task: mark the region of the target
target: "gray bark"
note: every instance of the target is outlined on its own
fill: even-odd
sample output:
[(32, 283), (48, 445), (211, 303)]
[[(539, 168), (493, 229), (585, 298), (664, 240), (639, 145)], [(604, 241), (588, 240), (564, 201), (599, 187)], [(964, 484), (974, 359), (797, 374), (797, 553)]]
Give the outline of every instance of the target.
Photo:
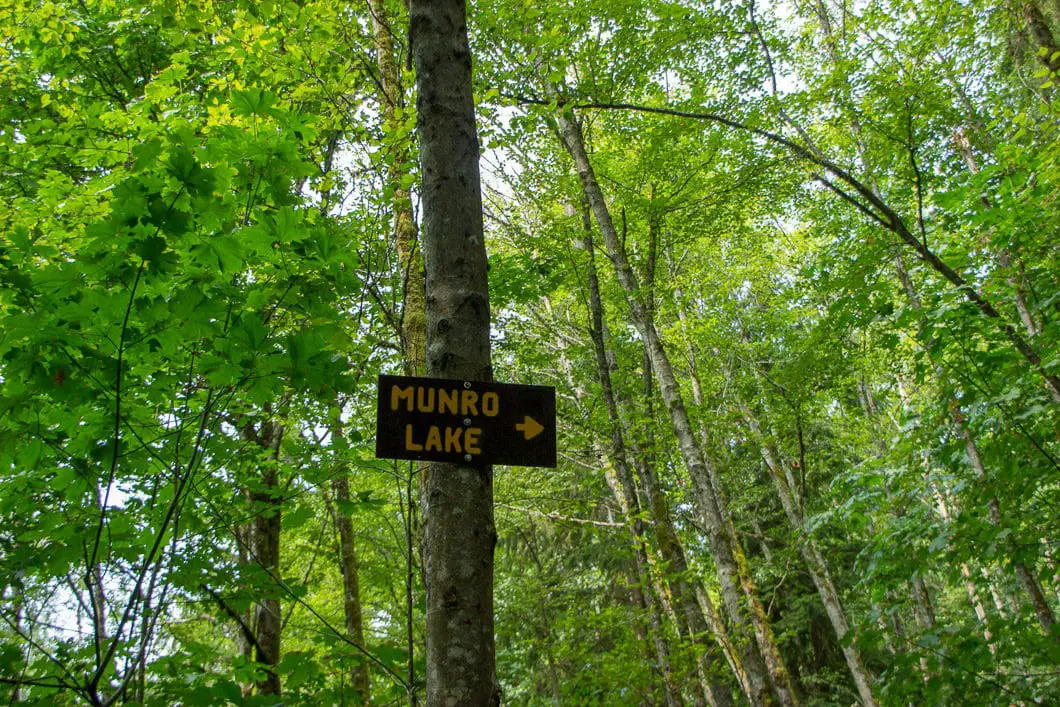
[[(1000, 268), (1006, 275), (1006, 280), (1012, 289), (1013, 301), (1020, 319), (1026, 331), (1028, 338), (1034, 338), (1040, 331), (1027, 300), (1027, 284), (1018, 267), (1014, 264), (1012, 254), (1008, 248), (1003, 247), (995, 251), (995, 257)], [(970, 173), (976, 174), (980, 171), (968, 138), (962, 133), (955, 136), (955, 141), (964, 162)], [(981, 196), (980, 200), (987, 209), (991, 208), (991, 203), (985, 196)]]
[[(746, 634), (752, 630), (772, 680), (775, 694), (781, 705), (798, 704), (787, 669), (781, 657), (741, 548), (732, 534), (730, 524), (720, 508), (710, 482), (708, 470), (694, 432), (668, 356), (643, 300), (640, 287), (627, 259), (586, 152), (580, 126), (572, 116), (558, 113), (556, 117), (561, 139), (573, 158), (583, 191), (602, 233), (620, 285), (627, 296), (632, 320), (645, 345), (686, 466), (697, 492), (697, 505), (706, 529), (708, 542), (718, 573), (726, 608), (738, 631)], [(759, 690), (752, 701), (756, 704), (768, 702), (768, 695)]]
[[(490, 315), (478, 161), (479, 153), (473, 104), (465, 3), (461, 0), (412, 0), (410, 7), (410, 37), (418, 87), (417, 110), (421, 152), (424, 257), (426, 269), (427, 376), (468, 381), (492, 381), (489, 334)], [(493, 568), (496, 533), (493, 518), (492, 467), (431, 463), (426, 481), (423, 550), (427, 595), (427, 699), (429, 705), (499, 705), (501, 688), (496, 680), (493, 608)]]
[[(632, 472), (627, 461), (628, 456), (617, 403), (612, 384), (606, 346), (604, 338), (603, 307), (595, 264), (591, 225), (586, 213), (584, 244), (588, 257), (588, 277), (591, 317), (590, 333), (593, 343), (598, 375), (611, 427), (611, 454), (619, 486), (614, 491), (628, 518), (632, 518), (632, 528), (637, 551), (637, 566), (645, 589), (650, 586), (647, 549), (639, 499)], [(695, 656), (703, 697), (696, 700), (697, 704), (704, 698), (715, 707), (732, 705), (731, 694), (725, 683), (715, 677), (711, 678), (704, 651), (697, 644)], [(679, 579), (675, 600), (682, 605), (692, 641), (701, 645), (706, 638), (706, 624), (683, 580)], [(657, 656), (666, 681), (668, 704), (681, 703), (680, 695), (672, 683), (669, 657), (661, 631), (661, 624), (657, 609), (653, 607), (652, 625), (655, 635)], [(663, 522), (670, 524), (667, 517)]]
[[(723, 516), (728, 519), (730, 531), (734, 538), (738, 538), (735, 528), (721, 492), (716, 465), (711, 457), (706, 454), (709, 437), (709, 431), (705, 424), (700, 424), (700, 439), (711, 487)], [(689, 342), (687, 352), (693, 400), (696, 407), (701, 407), (704, 403), (702, 387), (698, 376), (694, 346)], [(674, 288), (674, 301), (678, 318), (683, 325), (687, 325), (687, 315), (681, 303), (682, 297), (680, 288)], [(761, 663), (761, 656), (755, 651), (745, 655), (745, 659), (758, 667), (751, 672), (765, 675), (765, 670)], [(745, 686), (745, 694), (749, 696), (755, 692), (754, 688), (747, 683), (747, 672), (736, 668), (737, 663), (730, 660), (738, 677), (742, 677), (741, 685)], [(710, 602), (709, 598), (704, 591), (699, 591), (700, 602), (707, 610), (706, 615), (717, 614)], [(645, 370), (650, 374), (650, 361), (645, 361)], [(646, 382), (650, 395), (650, 378)], [(682, 568), (684, 566), (683, 555), (680, 559)]]
[(781, 468), (787, 465), (763, 434), (758, 421), (748, 408), (741, 402), (741, 408), (746, 422), (760, 445), (763, 458), (770, 471), (783, 508), (793, 530), (801, 536), (798, 540), (799, 550), (834, 630), (863, 704), (867, 706), (878, 705), (872, 687), (874, 679), (866, 667), (855, 642), (846, 639), (851, 629), (837, 591), (831, 578), (827, 563), (812, 537), (805, 533), (805, 519), (803, 510), (797, 501), (795, 489), (791, 485), (791, 477)]

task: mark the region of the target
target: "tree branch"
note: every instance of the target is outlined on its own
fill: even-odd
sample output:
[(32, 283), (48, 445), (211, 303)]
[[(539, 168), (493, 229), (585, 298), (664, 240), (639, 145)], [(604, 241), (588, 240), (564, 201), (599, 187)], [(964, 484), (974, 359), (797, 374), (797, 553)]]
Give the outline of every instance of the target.
[(951, 284), (984, 315), (995, 322), (997, 329), (1043, 378), (1053, 401), (1060, 404), (1060, 376), (1049, 374), (1042, 365), (1040, 355), (1016, 330), (989, 301), (983, 298), (968, 281), (933, 252), (912, 233), (899, 215), (883, 201), (879, 195), (845, 169), (822, 155), (815, 154), (812, 148), (804, 146), (779, 134), (712, 112), (695, 112), (666, 108), (614, 102), (592, 102), (572, 103), (515, 95), (501, 94), (519, 104), (547, 106), (557, 105), (560, 110), (580, 110), (591, 109), (632, 111), (712, 122), (756, 135), (788, 149), (797, 156), (829, 172), (853, 189), (867, 204), (862, 204), (849, 198), (844, 197), (862, 212), (897, 236), (917, 253), (918, 257)]

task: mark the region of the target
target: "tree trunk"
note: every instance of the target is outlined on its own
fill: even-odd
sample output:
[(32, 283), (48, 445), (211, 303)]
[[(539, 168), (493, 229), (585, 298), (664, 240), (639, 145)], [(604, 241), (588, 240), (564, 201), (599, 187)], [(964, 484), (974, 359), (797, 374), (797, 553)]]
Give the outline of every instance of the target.
[[(284, 425), (267, 419), (256, 430), (251, 422), (243, 427), (243, 436), (263, 449), (269, 450), (272, 463), (263, 464), (259, 485), (248, 493), (254, 515), (249, 528), (249, 559), (278, 581), (280, 574), (280, 547), (282, 496), (276, 463), (284, 431)], [(275, 669), (280, 660), (282, 619), (279, 600), (272, 594), (259, 600), (252, 609), (252, 625), (255, 636), (254, 661), (266, 666), (265, 677), (255, 684), (257, 694), (280, 696), (281, 684)]]
[[(600, 285), (597, 275), (593, 232), (588, 213), (583, 213), (584, 248), (588, 255), (589, 312), (591, 319), (589, 331), (596, 357), (597, 370), (608, 418), (611, 422), (611, 442), (616, 474), (621, 485), (620, 490), (624, 499), (626, 515), (633, 518), (634, 530), (639, 551), (643, 552), (644, 569), (648, 570), (647, 555), (639, 498), (629, 463), (622, 431), (622, 423), (611, 379), (611, 368), (608, 364), (606, 343), (604, 337), (603, 301), (600, 296)], [(676, 577), (671, 592), (685, 615), (687, 631), (693, 642), (696, 666), (705, 699), (713, 706), (731, 705), (731, 697), (728, 687), (716, 676), (712, 677), (706, 662), (704, 641), (707, 635), (707, 625), (687, 584), (687, 569), (682, 552), (681, 565), (670, 564), (670, 570)], [(652, 510), (656, 524), (664, 524), (673, 532), (668, 513), (665, 508)], [(665, 556), (674, 554), (673, 547), (677, 543), (675, 535), (666, 538), (669, 552)], [(648, 462), (644, 454), (635, 454), (635, 458)], [(664, 536), (666, 532), (657, 530), (656, 537)]]
[[(409, 189), (401, 185), (409, 173), (410, 147), (408, 140), (402, 139), (394, 143), (388, 154), (388, 181), (394, 190), (392, 199), (394, 239), (403, 281), (403, 303), (399, 331), (405, 363), (407, 375), (422, 375), (425, 369), (426, 328), (424, 266), (422, 252), (419, 248)], [(369, 0), (374, 45), (380, 77), (377, 87), (384, 129), (388, 134), (403, 130), (404, 93), (393, 43), (394, 27), (383, 0)]]
[(779, 454), (766, 439), (756, 418), (743, 402), (739, 402), (740, 407), (746, 422), (760, 445), (762, 456), (773, 477), (778, 495), (793, 532), (800, 536), (797, 542), (808, 571), (831, 623), (863, 704), (867, 706), (874, 706), (878, 704), (872, 689), (874, 679), (866, 667), (855, 642), (847, 636), (851, 629), (837, 591), (831, 578), (826, 561), (812, 537), (806, 534), (804, 511), (798, 502), (789, 477), (782, 469), (786, 464)]
[[(620, 509), (634, 548), (634, 568), (636, 576), (632, 583), (635, 600), (647, 616), (652, 649), (646, 650), (646, 659), (654, 662), (664, 682), (667, 706), (684, 704), (674, 676), (670, 652), (663, 629), (662, 612), (665, 607), (665, 599), (653, 589), (654, 584), (651, 572), (651, 562), (645, 538), (637, 492), (629, 469), (624, 439), (618, 421), (610, 416), (618, 411), (609, 404), (608, 409), (611, 426), (611, 448), (606, 450), (599, 440), (594, 441), (594, 450), (597, 458), (603, 466), (605, 479)], [(576, 398), (580, 403), (585, 395), (574, 380), (572, 364), (562, 350), (559, 359)], [(602, 385), (605, 400), (613, 402), (609, 371), (605, 370), (606, 381)], [(589, 269), (590, 291), (598, 293), (594, 269)], [(596, 345), (598, 329), (593, 329), (595, 324), (590, 327), (590, 336)], [(642, 630), (638, 628), (638, 637), (643, 639)], [(593, 304), (594, 323), (597, 310)]]
[[(1022, 562), (1014, 562), (1013, 567), (1032, 605), (1039, 623), (1046, 635), (1050, 635), (1055, 622), (1055, 616), (1045, 597), (1036, 575)], [(965, 442), (965, 450), (972, 468), (981, 482), (988, 479), (985, 467), (975, 442), (975, 438), (961, 411), (959, 401), (953, 397), (950, 401), (950, 416)], [(899, 276), (903, 278), (903, 286), (911, 307), (918, 311), (922, 305), (915, 289), (910, 280), (907, 284), (908, 275), (899, 270)], [(1001, 521), (999, 502), (996, 497), (992, 497), (988, 503), (990, 523), (998, 526)], [(977, 593), (972, 597), (973, 585), (969, 585), (969, 593), (976, 607), (977, 615), (985, 616)], [(962, 565), (962, 575), (970, 582), (970, 569)], [(991, 644), (992, 652), (995, 647)]]
[[(996, 655), (997, 649), (987, 618), (987, 613), (976, 586), (972, 577), (972, 572), (967, 562), (961, 561), (960, 569), (968, 596), (974, 611), (982, 627), (984, 637), (992, 654)], [(951, 522), (951, 514), (947, 503), (941, 491), (935, 488), (936, 499), (941, 517), (947, 524)]]
[[(473, 105), (465, 4), (463, 0), (412, 0), (410, 7), (410, 36), (418, 86), (417, 111), (421, 150), (424, 252), (426, 271), (426, 373), (432, 377), (469, 381), (492, 381), (489, 333), (490, 318), (478, 159), (479, 153)], [(433, 463), (426, 481), (423, 550), (427, 591), (427, 697), (429, 705), (499, 705), (501, 695), (495, 669), (493, 602), (493, 568), (496, 533), (493, 518), (493, 480), (491, 467)]]
[[(346, 630), (350, 640), (362, 648), (366, 649), (363, 628), (363, 620), (359, 584), (359, 568), (352, 522), (345, 508), (350, 501), (349, 481), (344, 469), (332, 481), (332, 488), (336, 499), (334, 520), (338, 532), (340, 545), (339, 561), (344, 590), (344, 609)], [(358, 661), (350, 668), (350, 683), (357, 692), (357, 702), (364, 704), (370, 704), (370, 687), (368, 667), (363, 661)], [(343, 434), (340, 425), (333, 425), (331, 434), (337, 438)]]
[[(712, 459), (705, 457), (710, 480), (711, 487), (723, 516), (729, 520), (730, 531), (734, 539), (738, 537), (725, 504), (717, 477), (717, 471)], [(697, 407), (702, 406), (704, 401), (702, 388), (697, 373), (696, 360), (694, 348), (690, 342), (687, 353), (689, 360), (689, 373), (692, 385), (693, 402)], [(678, 319), (683, 324), (687, 324), (687, 315), (680, 303), (682, 297), (680, 288), (674, 288), (674, 297)], [(760, 655), (756, 651), (745, 655), (745, 659), (760, 667), (759, 673), (764, 675), (765, 671), (761, 664)], [(700, 445), (706, 450), (709, 436), (706, 424), (700, 424)], [(650, 375), (651, 368), (650, 361), (646, 360), (644, 364), (646, 375)], [(646, 378), (646, 385), (650, 396), (650, 378)], [(704, 592), (700, 592), (700, 596), (709, 602), (709, 598)], [(749, 695), (754, 691), (749, 688), (745, 693)], [(713, 606), (708, 613), (714, 614)], [(683, 556), (681, 562), (684, 567)]]
[[(666, 702), (670, 707), (685, 704), (675, 680), (669, 648), (665, 638), (658, 601), (652, 594), (648, 556), (644, 535), (643, 523), (640, 519), (634, 490), (632, 494), (621, 479), (623, 475), (632, 480), (624, 459), (619, 462), (616, 457), (612, 459), (612, 473), (607, 473), (607, 481), (627, 523), (635, 552), (636, 594), (648, 617), (656, 664), (664, 683), (666, 694)], [(712, 705), (727, 704), (732, 702), (720, 702), (707, 696)], [(601, 448), (597, 453), (602, 457), (612, 457), (616, 453), (606, 454)], [(705, 694), (710, 695), (710, 685), (703, 684)], [(701, 704), (703, 698), (698, 698), (695, 704)], [(622, 471), (618, 471), (619, 466), (624, 467)]]
[[(698, 444), (667, 354), (642, 299), (639, 286), (627, 259), (586, 153), (580, 126), (572, 116), (558, 113), (556, 117), (561, 139), (573, 158), (583, 191), (602, 233), (620, 285), (626, 294), (633, 322), (648, 349), (653, 369), (687, 468), (697, 492), (698, 508), (706, 528), (708, 542), (717, 568), (727, 611), (739, 630), (744, 631), (751, 627), (770, 674), (778, 701), (783, 705), (798, 704), (789, 675), (781, 657), (741, 549), (732, 535), (728, 519), (723, 516), (712, 488), (705, 462)], [(761, 691), (753, 700), (755, 704), (767, 702), (768, 696)]]
[(1034, 0), (1024, 0), (1021, 9), (1027, 28), (1033, 37), (1038, 50), (1035, 52), (1042, 64), (1051, 72), (1055, 73), (1060, 72), (1060, 51), (1046, 19), (1041, 9)]
[[(240, 525), (235, 528), (237, 551), (237, 561), (240, 566), (245, 566), (252, 562), (250, 555), (252, 532), (252, 523), (248, 522)], [(253, 645), (252, 636), (248, 636), (248, 631), (237, 630), (235, 637), (237, 648), (241, 657), (248, 662), (253, 661)], [(247, 627), (253, 627), (253, 606), (238, 613), (238, 621)], [(251, 691), (251, 686), (247, 684), (241, 684), (241, 690), (245, 698)]]
[[(1039, 332), (1039, 327), (1033, 316), (1031, 309), (1027, 301), (1027, 294), (1028, 286), (1021, 272), (1014, 264), (1012, 255), (1008, 248), (1002, 247), (996, 250), (995, 255), (998, 265), (1005, 274), (1006, 280), (1012, 289), (1013, 301), (1020, 319), (1024, 326), (1028, 338), (1034, 338)], [(974, 175), (979, 173), (979, 168), (969, 140), (963, 131), (955, 135), (954, 141), (969, 172)], [(985, 208), (991, 208), (991, 203), (986, 196), (981, 196), (980, 200)]]

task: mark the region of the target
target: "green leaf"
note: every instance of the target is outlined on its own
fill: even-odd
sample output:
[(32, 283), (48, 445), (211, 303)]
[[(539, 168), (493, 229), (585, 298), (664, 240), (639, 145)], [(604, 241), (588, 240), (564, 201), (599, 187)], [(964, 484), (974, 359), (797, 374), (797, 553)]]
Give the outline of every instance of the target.
[(294, 509), (285, 511), (282, 518), (283, 527), (287, 530), (293, 530), (303, 525), (314, 517), (315, 513), (312, 508), (305, 504), (301, 504), (294, 507)]
[(208, 246), (216, 260), (217, 265), (221, 273), (230, 273), (241, 270), (243, 265), (242, 248), (237, 240), (229, 236), (220, 236), (210, 240)]
[(139, 143), (132, 148), (132, 154), (135, 160), (132, 170), (134, 173), (144, 171), (156, 164), (163, 148), (162, 141), (158, 138), (152, 138), (144, 142)]
[(265, 116), (271, 114), (270, 107), (276, 103), (276, 95), (261, 88), (254, 87), (244, 90), (237, 90), (232, 92), (232, 103), (236, 114), (247, 116)]

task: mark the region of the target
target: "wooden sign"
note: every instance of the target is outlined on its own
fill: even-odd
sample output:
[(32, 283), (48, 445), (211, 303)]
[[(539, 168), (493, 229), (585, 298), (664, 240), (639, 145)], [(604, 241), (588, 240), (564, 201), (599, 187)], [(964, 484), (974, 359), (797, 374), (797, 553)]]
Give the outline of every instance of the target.
[(493, 464), (556, 467), (556, 431), (555, 388), (547, 387), (384, 375), (379, 377), (377, 413), (376, 457), (447, 462), (478, 465)]

